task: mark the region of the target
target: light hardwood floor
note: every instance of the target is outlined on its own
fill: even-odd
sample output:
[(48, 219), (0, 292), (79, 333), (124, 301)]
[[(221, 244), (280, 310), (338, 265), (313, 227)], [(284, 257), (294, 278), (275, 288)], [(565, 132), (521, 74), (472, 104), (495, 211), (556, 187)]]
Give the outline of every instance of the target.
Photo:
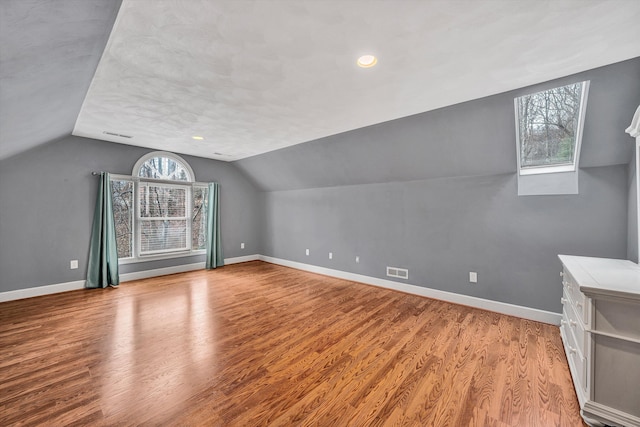
[(118, 289), (82, 290), (0, 304), (0, 425), (73, 425), (342, 426), (557, 426), (583, 426), (557, 327), (255, 261), (210, 271), (199, 271), (125, 283)]

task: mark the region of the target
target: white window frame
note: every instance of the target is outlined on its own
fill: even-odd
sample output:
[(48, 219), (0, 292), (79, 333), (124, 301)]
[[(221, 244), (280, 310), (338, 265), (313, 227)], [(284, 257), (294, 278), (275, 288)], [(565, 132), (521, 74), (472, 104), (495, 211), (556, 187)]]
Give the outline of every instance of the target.
[(139, 177), (139, 172), (144, 163), (146, 163), (149, 159), (157, 157), (165, 157), (175, 161), (176, 162), (181, 164), (187, 172), (189, 176), (187, 181), (169, 180), (156, 180), (162, 182), (194, 182), (196, 181), (194, 172), (190, 165), (181, 157), (173, 153), (164, 151), (156, 151), (148, 153), (140, 158), (136, 163), (133, 168), (132, 172), (132, 176)]
[[(518, 196), (565, 195), (578, 194), (579, 161), (583, 134), (590, 81), (582, 81), (581, 103), (579, 110), (575, 139), (573, 158), (573, 163), (539, 166), (521, 167), (521, 148), (519, 122), (518, 98), (538, 92), (527, 93), (514, 98), (514, 108), (516, 139), (515, 137), (516, 151)], [(537, 91), (541, 92), (579, 82), (575, 82), (551, 87)]]
[[(193, 209), (191, 185), (184, 185), (174, 184), (174, 181), (151, 182), (141, 179), (135, 185), (137, 189), (135, 200), (137, 205), (135, 211), (136, 215), (134, 228), (139, 249), (136, 254), (140, 258), (144, 258), (169, 254), (178, 254), (191, 252), (191, 226), (190, 213)], [(142, 217), (141, 207), (140, 188), (147, 185), (154, 184), (167, 188), (177, 188), (185, 190), (185, 208), (184, 215), (180, 217)], [(163, 221), (168, 220), (185, 221), (186, 225), (185, 248), (170, 249), (142, 252), (142, 227), (139, 225), (144, 221)]]
[(576, 172), (578, 169), (581, 146), (588, 94), (589, 91), (590, 81), (581, 81), (582, 85), (581, 102), (579, 110), (578, 121), (575, 138), (573, 161), (571, 164), (563, 164), (544, 166), (537, 166), (521, 167), (521, 147), (519, 123), (519, 116), (518, 99), (535, 93), (544, 92), (553, 89), (577, 83), (580, 82), (569, 83), (535, 92), (519, 96), (514, 98), (516, 140), (517, 170), (519, 175), (533, 175), (553, 173)]
[[(178, 155), (168, 152), (155, 151), (142, 156), (136, 163), (132, 171), (132, 175), (111, 174), (111, 181), (128, 181), (133, 183), (132, 241), (131, 257), (119, 258), (118, 264), (129, 264), (142, 262), (177, 258), (197, 255), (206, 253), (206, 249), (192, 249), (192, 234), (193, 188), (199, 187), (208, 189), (208, 184), (195, 181), (195, 176), (189, 164)], [(168, 187), (185, 188), (187, 200), (186, 207), (187, 221), (186, 249), (156, 251), (154, 253), (140, 254), (141, 245), (140, 221), (149, 219), (140, 217), (140, 202), (139, 198), (140, 186), (149, 183), (161, 184)], [(147, 160), (155, 157), (167, 157), (183, 165), (189, 175), (190, 181), (167, 180), (139, 177), (138, 174), (141, 167)], [(182, 216), (168, 219), (182, 220)]]

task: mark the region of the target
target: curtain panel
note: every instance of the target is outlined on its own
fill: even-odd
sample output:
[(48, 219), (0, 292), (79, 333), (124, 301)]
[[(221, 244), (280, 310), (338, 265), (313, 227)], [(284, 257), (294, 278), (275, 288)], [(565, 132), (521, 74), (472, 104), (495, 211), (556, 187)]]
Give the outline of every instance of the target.
[(220, 185), (217, 183), (208, 183), (207, 221), (206, 264), (206, 269), (213, 269), (224, 265), (224, 261), (221, 240), (220, 213), (219, 197)]
[(105, 172), (100, 172), (100, 182), (95, 207), (91, 237), (88, 265), (87, 276), (85, 287), (90, 288), (104, 288), (108, 286), (119, 286), (118, 255), (116, 243), (116, 235), (112, 203), (112, 195), (110, 174)]

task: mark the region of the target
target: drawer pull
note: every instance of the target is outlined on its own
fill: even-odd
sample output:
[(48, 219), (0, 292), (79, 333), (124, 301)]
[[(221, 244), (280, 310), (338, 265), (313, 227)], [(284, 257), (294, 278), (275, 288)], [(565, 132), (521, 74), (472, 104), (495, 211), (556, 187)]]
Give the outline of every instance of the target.
[(572, 320), (569, 321), (571, 327), (575, 327), (574, 328), (577, 326), (577, 322)]
[(582, 308), (583, 306), (583, 304), (579, 302), (575, 304), (577, 305), (575, 306)]
[(569, 347), (569, 351), (571, 354), (575, 354), (576, 353), (576, 349), (572, 347)]
[(567, 320), (566, 322), (563, 318), (563, 320), (561, 320), (561, 325), (567, 325)]
[(561, 270), (560, 275), (562, 278), (564, 275), (564, 274)]
[(568, 286), (569, 284), (569, 282), (565, 281), (564, 281), (561, 283), (565, 286)]
[(563, 297), (561, 298), (561, 302), (563, 305), (567, 303), (567, 299)]

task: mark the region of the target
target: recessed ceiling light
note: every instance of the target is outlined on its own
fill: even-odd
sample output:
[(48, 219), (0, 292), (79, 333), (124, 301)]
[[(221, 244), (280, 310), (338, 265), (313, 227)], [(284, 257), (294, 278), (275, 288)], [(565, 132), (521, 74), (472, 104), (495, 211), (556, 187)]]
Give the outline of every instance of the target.
[(359, 57), (357, 61), (357, 65), (362, 68), (369, 68), (375, 66), (377, 63), (377, 58), (373, 55), (364, 55), (360, 57)]
[(197, 140), (204, 140), (204, 137), (200, 136), (192, 136), (192, 139)]

